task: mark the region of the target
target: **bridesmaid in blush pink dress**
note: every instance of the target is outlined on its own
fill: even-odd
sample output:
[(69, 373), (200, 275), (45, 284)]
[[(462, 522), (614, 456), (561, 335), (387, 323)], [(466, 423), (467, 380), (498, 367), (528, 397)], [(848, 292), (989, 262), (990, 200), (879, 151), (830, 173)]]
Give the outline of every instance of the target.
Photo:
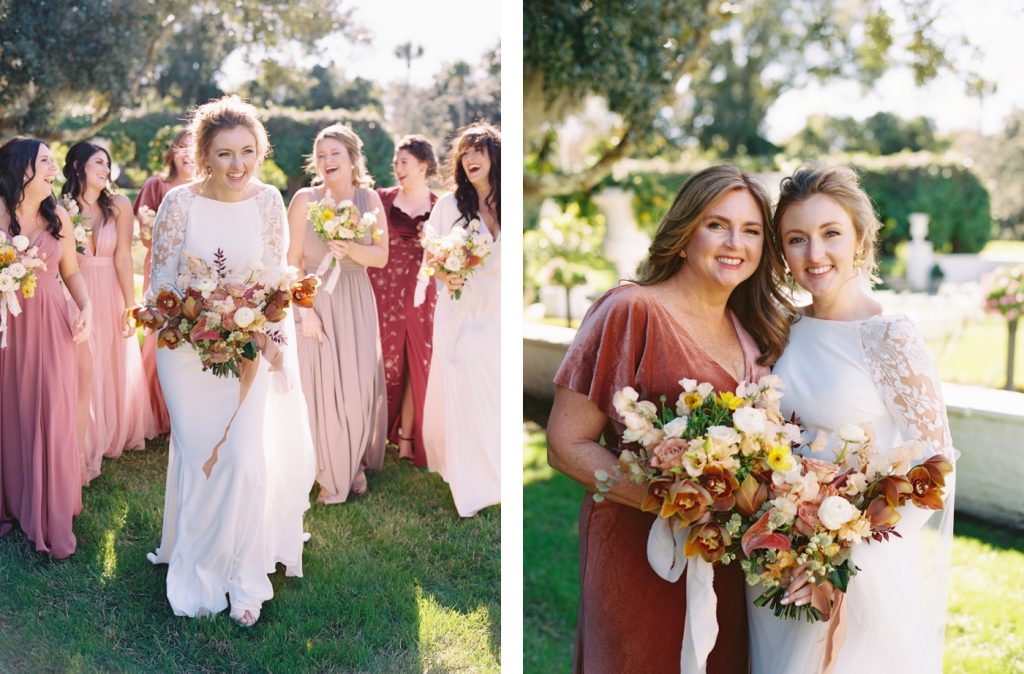
[[(150, 209), (155, 216), (167, 193), (174, 187), (187, 183), (192, 179), (194, 166), (191, 153), (192, 137), (188, 129), (183, 129), (174, 136), (170, 146), (163, 156), (166, 175), (154, 175), (147, 179), (134, 202), (134, 211), (140, 223), (140, 239), (147, 252), (143, 266), (144, 276), (143, 294), (148, 293), (150, 285), (152, 221), (146, 222), (141, 212), (142, 207)], [(144, 375), (147, 383), (150, 408), (144, 437), (151, 438), (170, 432), (170, 421), (156, 369), (156, 336), (147, 333), (142, 346), (142, 359)]]
[[(12, 532), (16, 522), (38, 551), (64, 559), (77, 549), (71, 521), (81, 511), (81, 488), (78, 448), (75, 433), (76, 376), (74, 343), (88, 337), (91, 309), (88, 294), (77, 264), (68, 214), (57, 206), (50, 191), (56, 168), (48, 147), (39, 140), (17, 136), (0, 147), (0, 230), (6, 238), (22, 235), (45, 256), (46, 270), (38, 269), (34, 296), (26, 299), (18, 290), (21, 315), (8, 318), (7, 346), (0, 349), (0, 537)], [(74, 326), (58, 273), (81, 311)]]
[[(307, 214), (308, 205), (329, 195), (337, 204), (349, 199), (361, 213), (377, 211), (376, 229), (385, 232), (387, 224), (379, 196), (369, 188), (372, 183), (365, 166), (361, 140), (349, 127), (338, 124), (323, 129), (316, 137), (310, 163), (320, 185), (297, 191), (288, 209), (290, 235), (288, 263), (312, 273), (327, 259), (333, 256), (335, 268), (325, 272), (325, 283), (320, 286), (312, 309), (298, 309), (298, 364), (317, 456), (318, 502), (329, 504), (345, 503), (351, 493), (359, 495), (367, 491), (366, 469), (379, 470), (383, 464), (386, 439), (387, 401), (376, 306), (366, 267), (383, 267), (388, 261), (388, 237), (381, 236), (378, 241), (368, 232), (361, 241), (323, 241), (315, 232)], [(330, 279), (337, 272), (334, 288)]]
[(386, 267), (367, 269), (376, 299), (387, 387), (388, 415), (388, 440), (398, 446), (400, 459), (427, 466), (422, 436), (423, 410), (430, 364), (434, 309), (437, 295), (435, 285), (429, 285), (424, 303), (415, 307), (413, 301), (423, 253), (419, 235), (438, 197), (427, 186), (427, 179), (437, 174), (437, 163), (432, 146), (423, 136), (413, 135), (401, 139), (396, 148), (393, 166), (400, 187), (378, 189), (388, 221), (389, 237), (389, 257)]
[(88, 387), (79, 405), (88, 404), (89, 414), (81, 413), (80, 419), (88, 419), (83, 439), (80, 435), (83, 464), (83, 484), (100, 475), (102, 457), (118, 458), (125, 448), (143, 450), (145, 425), (149, 407), (136, 331), (126, 314), (126, 309), (134, 305), (134, 281), (131, 253), (132, 220), (131, 202), (122, 195), (112, 195), (108, 188), (111, 166), (110, 156), (104, 148), (88, 142), (79, 142), (69, 150), (64, 169), (66, 181), (62, 189), (62, 196), (76, 201), (81, 213), (87, 217), (91, 235), (78, 259), (89, 294), (93, 299), (93, 329), (89, 340), (78, 348), (80, 391), (83, 383)]

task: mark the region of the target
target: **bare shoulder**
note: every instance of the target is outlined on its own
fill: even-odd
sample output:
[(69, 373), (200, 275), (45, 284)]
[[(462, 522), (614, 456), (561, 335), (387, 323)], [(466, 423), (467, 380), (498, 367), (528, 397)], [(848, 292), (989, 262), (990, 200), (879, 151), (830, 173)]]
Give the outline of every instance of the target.
[(290, 206), (303, 206), (308, 204), (312, 199), (314, 188), (310, 187), (303, 187), (294, 194), (291, 199)]
[(132, 204), (128, 197), (122, 194), (115, 194), (113, 197), (112, 204), (117, 214), (120, 215), (123, 213), (133, 211)]

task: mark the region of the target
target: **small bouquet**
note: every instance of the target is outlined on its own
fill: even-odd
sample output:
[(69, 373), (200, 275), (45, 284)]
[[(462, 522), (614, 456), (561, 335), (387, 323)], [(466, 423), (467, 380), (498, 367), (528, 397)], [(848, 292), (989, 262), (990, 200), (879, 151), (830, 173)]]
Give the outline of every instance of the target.
[(22, 310), (18, 297), (19, 289), (24, 299), (31, 299), (34, 295), (37, 282), (36, 269), (46, 270), (45, 261), (35, 246), (30, 247), (30, 240), (24, 234), (11, 237), (0, 231), (0, 336), (0, 348), (5, 348), (7, 343), (6, 337), (8, 314), (12, 317), (17, 317)]
[[(373, 242), (378, 241), (383, 232), (376, 228), (378, 209), (362, 214), (351, 200), (345, 200), (337, 204), (330, 195), (325, 195), (321, 200), (310, 203), (307, 210), (307, 216), (313, 224), (314, 232), (324, 241), (338, 240), (360, 242), (370, 233)], [(326, 282), (325, 290), (331, 292), (335, 286), (340, 271), (333, 256), (327, 255), (315, 271), (321, 278), (329, 269), (335, 269)]]
[[(465, 279), (481, 266), (492, 250), (492, 240), (483, 234), (480, 221), (474, 217), (465, 228), (456, 224), (447, 235), (440, 236), (428, 225), (420, 242), (429, 255), (429, 263), (420, 271), (421, 277), (428, 280), (438, 270), (450, 275), (455, 275)], [(450, 293), (450, 297), (456, 300), (461, 299), (461, 289), (457, 289)]]
[[(842, 425), (834, 435), (841, 448), (833, 463), (805, 456), (797, 458), (789, 470), (775, 470), (763, 485), (773, 496), (758, 512), (758, 518), (744, 533), (741, 546), (746, 557), (741, 563), (749, 584), (767, 586), (754, 605), (771, 607), (776, 616), (814, 621), (829, 616), (834, 591), (844, 592), (857, 570), (850, 559), (851, 545), (863, 541), (885, 541), (891, 535), (900, 536), (894, 528), (901, 518), (898, 508), (909, 502), (923, 509), (940, 510), (944, 507), (943, 492), (946, 476), (954, 469), (951, 462), (939, 454), (915, 466), (911, 463), (922, 458), (923, 445), (912, 443), (892, 449), (884, 455), (873, 450), (872, 429), (852, 424)], [(813, 588), (811, 603), (800, 607), (780, 602), (797, 569), (807, 573)], [(821, 433), (807, 448), (812, 453), (823, 450), (827, 438)]]
[(84, 254), (91, 238), (92, 232), (92, 228), (85, 226), (89, 219), (88, 217), (81, 213), (77, 201), (72, 197), (66, 196), (61, 199), (61, 204), (67, 211), (71, 220), (76, 248), (77, 254)]
[(1024, 266), (1016, 266), (1014, 267), (1003, 267), (996, 270), (985, 279), (986, 294), (984, 304), (985, 309), (991, 313), (1001, 315), (1009, 321), (1015, 320), (1024, 314)]
[(200, 357), (204, 371), (209, 370), (216, 376), (240, 376), (241, 359), (255, 360), (258, 352), (269, 341), (282, 345), (284, 337), (270, 326), (285, 319), (287, 309), (293, 301), (300, 306), (311, 307), (320, 280), (313, 276), (298, 279), (294, 268), (285, 274), (277, 285), (270, 286), (258, 269), (228, 270), (223, 252), (218, 250), (212, 265), (194, 254), (185, 253), (188, 269), (178, 277), (178, 284), (184, 291), (184, 296), (170, 288), (161, 288), (153, 302), (133, 310), (133, 316), (140, 325), (158, 332), (158, 347), (177, 348), (183, 341), (191, 344)]
[(141, 205), (138, 210), (137, 214), (140, 226), (139, 231), (140, 240), (144, 242), (148, 242), (152, 240), (153, 226), (155, 222), (156, 212), (146, 205)]

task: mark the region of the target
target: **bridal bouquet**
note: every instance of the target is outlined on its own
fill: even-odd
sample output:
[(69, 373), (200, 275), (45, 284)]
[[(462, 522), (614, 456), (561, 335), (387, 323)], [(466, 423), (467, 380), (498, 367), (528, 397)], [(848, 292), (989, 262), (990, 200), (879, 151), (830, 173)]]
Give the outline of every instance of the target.
[(178, 276), (178, 286), (184, 290), (183, 296), (171, 288), (161, 288), (153, 302), (133, 310), (133, 316), (140, 325), (158, 332), (158, 347), (176, 348), (183, 342), (190, 343), (199, 355), (204, 371), (209, 370), (216, 376), (240, 376), (239, 367), (242, 359), (255, 360), (258, 351), (268, 346), (268, 341), (282, 345), (284, 337), (271, 326), (283, 320), (292, 302), (304, 307), (311, 307), (319, 281), (314, 275), (299, 279), (296, 270), (291, 267), (276, 285), (270, 285), (258, 269), (238, 270), (227, 269), (224, 252), (218, 249), (212, 265), (193, 253), (184, 253), (188, 269)]
[(77, 254), (84, 254), (86, 250), (92, 234), (92, 229), (85, 226), (89, 219), (88, 217), (81, 213), (77, 202), (73, 197), (66, 196), (61, 199), (61, 204), (67, 211), (71, 220), (76, 248)]
[(156, 214), (151, 208), (145, 205), (141, 205), (137, 213), (140, 225), (139, 232), (140, 239), (144, 242), (151, 241), (152, 237), (153, 226), (155, 222)]
[[(892, 449), (884, 455), (874, 450), (871, 429), (851, 424), (841, 426), (834, 435), (841, 448), (834, 462), (799, 456), (789, 470), (774, 471), (763, 486), (775, 496), (759, 509), (757, 521), (744, 532), (741, 546), (746, 559), (740, 562), (751, 585), (759, 583), (769, 588), (754, 602), (759, 606), (769, 606), (777, 616), (815, 621), (829, 615), (834, 591), (845, 592), (851, 577), (858, 571), (849, 557), (852, 544), (868, 540), (883, 541), (898, 533), (894, 528), (901, 518), (898, 508), (909, 502), (923, 509), (940, 510), (944, 507), (943, 492), (946, 477), (953, 469), (952, 463), (939, 454), (917, 465), (911, 463), (922, 458), (923, 446), (915, 442)], [(797, 571), (807, 573), (814, 588), (810, 604), (800, 606), (780, 604), (783, 594)], [(807, 447), (812, 453), (823, 449), (827, 438), (822, 433)]]
[[(466, 278), (482, 265), (492, 248), (492, 240), (482, 232), (480, 221), (474, 217), (465, 228), (456, 224), (447, 235), (442, 236), (436, 233), (429, 225), (425, 227), (421, 243), (429, 255), (428, 265), (421, 270), (420, 274), (428, 279), (437, 269), (447, 274)], [(461, 289), (455, 289), (450, 296), (456, 300), (461, 299)]]
[(46, 269), (45, 261), (35, 246), (30, 247), (30, 240), (24, 234), (11, 237), (0, 231), (0, 336), (0, 348), (5, 348), (7, 343), (6, 337), (8, 314), (12, 317), (17, 317), (22, 310), (17, 294), (20, 289), (23, 298), (30, 299), (34, 296), (37, 282), (36, 269)]
[[(362, 214), (351, 200), (345, 200), (337, 204), (330, 195), (326, 195), (319, 201), (310, 202), (307, 211), (307, 215), (313, 225), (314, 231), (323, 241), (339, 240), (361, 242), (369, 233), (375, 243), (383, 233), (375, 228), (378, 213), (376, 209)], [(336, 284), (340, 270), (334, 257), (328, 254), (315, 271), (321, 278), (328, 270), (334, 268), (333, 272), (326, 281), (325, 290), (331, 292)]]

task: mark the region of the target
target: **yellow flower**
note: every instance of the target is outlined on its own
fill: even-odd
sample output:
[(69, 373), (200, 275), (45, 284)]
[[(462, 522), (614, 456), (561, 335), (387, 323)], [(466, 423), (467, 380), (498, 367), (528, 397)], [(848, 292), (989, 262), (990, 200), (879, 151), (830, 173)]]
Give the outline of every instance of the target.
[(790, 448), (782, 445), (773, 445), (771, 449), (768, 453), (767, 460), (772, 469), (777, 472), (787, 472), (793, 468), (794, 464)]
[(15, 248), (5, 245), (2, 246), (0, 246), (0, 264), (7, 264), (13, 262), (15, 258)]
[(718, 402), (722, 405), (733, 411), (734, 411), (740, 407), (744, 401), (743, 399), (738, 397), (730, 392), (723, 392), (718, 395)]
[(693, 391), (686, 394), (684, 398), (684, 404), (692, 410), (698, 409), (703, 401), (703, 399), (701, 395), (695, 391)]
[(34, 296), (34, 292), (36, 287), (36, 280), (35, 276), (30, 276), (24, 280), (22, 286), (22, 291), (23, 295), (26, 299), (30, 299)]

